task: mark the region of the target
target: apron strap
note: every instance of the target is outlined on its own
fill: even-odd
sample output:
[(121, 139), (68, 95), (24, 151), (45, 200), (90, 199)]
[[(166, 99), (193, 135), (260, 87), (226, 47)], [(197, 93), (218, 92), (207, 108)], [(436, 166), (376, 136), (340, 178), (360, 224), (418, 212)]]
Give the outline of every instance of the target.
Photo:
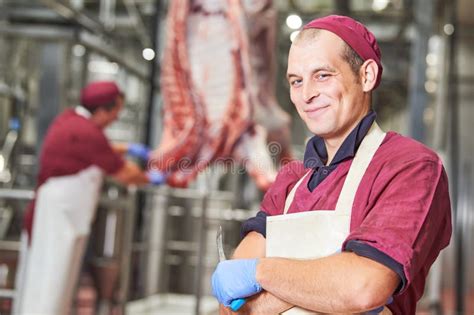
[[(352, 206), (359, 184), (372, 158), (385, 137), (386, 134), (382, 131), (376, 122), (374, 122), (369, 130), (368, 134), (364, 138), (351, 165), (350, 169), (345, 181), (338, 200), (335, 211), (341, 213), (350, 214), (352, 210)], [(297, 182), (288, 195), (285, 201), (285, 206), (283, 214), (287, 214), (288, 211), (294, 199), (297, 188), (301, 185), (304, 180), (313, 170), (311, 169)]]
[(380, 128), (376, 122), (374, 122), (369, 130), (368, 134), (364, 138), (353, 160), (336, 205), (335, 212), (342, 214), (351, 214), (353, 203), (358, 188), (364, 174), (377, 150), (384, 139), (386, 134)]
[(299, 187), (304, 180), (313, 170), (311, 169), (304, 175), (303, 175), (292, 189), (288, 195), (285, 201), (285, 206), (283, 214), (287, 214), (288, 211), (294, 199), (297, 188)]

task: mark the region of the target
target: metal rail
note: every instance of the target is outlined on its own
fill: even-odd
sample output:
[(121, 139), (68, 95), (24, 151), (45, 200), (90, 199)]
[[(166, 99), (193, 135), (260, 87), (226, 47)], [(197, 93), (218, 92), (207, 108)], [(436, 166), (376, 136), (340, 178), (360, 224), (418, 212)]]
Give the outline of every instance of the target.
[(0, 199), (9, 199), (26, 200), (30, 200), (34, 199), (35, 194), (34, 190), (16, 189), (0, 189)]

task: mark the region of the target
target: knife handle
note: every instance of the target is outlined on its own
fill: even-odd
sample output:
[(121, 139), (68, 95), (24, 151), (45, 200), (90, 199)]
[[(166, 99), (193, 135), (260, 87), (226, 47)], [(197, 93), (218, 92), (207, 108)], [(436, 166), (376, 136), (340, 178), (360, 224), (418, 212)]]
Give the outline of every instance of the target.
[(230, 305), (231, 310), (235, 312), (237, 311), (245, 304), (246, 300), (242, 298), (238, 298), (240, 299), (233, 300)]

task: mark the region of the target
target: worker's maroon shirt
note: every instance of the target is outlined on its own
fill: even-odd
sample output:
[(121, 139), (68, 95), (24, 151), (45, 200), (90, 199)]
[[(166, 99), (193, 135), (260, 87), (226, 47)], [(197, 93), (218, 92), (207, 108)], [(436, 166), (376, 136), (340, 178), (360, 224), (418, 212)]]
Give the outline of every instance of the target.
[[(88, 119), (76, 113), (74, 109), (68, 109), (57, 117), (50, 126), (47, 132), (43, 143), (39, 161), (39, 171), (37, 188), (47, 181), (50, 177), (57, 177), (75, 174), (93, 165), (97, 166), (103, 170), (106, 174), (112, 174), (116, 172), (124, 165), (124, 161), (120, 155), (114, 152), (103, 132), (103, 130)], [(28, 206), (25, 216), (24, 226), (31, 236), (31, 231), (34, 212), (34, 199)]]
[[(451, 212), (447, 178), (442, 164), (438, 156), (420, 143), (393, 132), (389, 132), (373, 158), (358, 188), (352, 209), (350, 233), (343, 245), (343, 251), (349, 242), (354, 241), (367, 244), (387, 255), (403, 266), (403, 270), (407, 281), (404, 287), (394, 297), (394, 302), (388, 306), (394, 314), (415, 314), (416, 303), (422, 296), (428, 271), (442, 249), (448, 245), (451, 235)], [(314, 209), (334, 209), (352, 161), (352, 158), (343, 162), (322, 182), (311, 192), (308, 188), (309, 175), (296, 191), (294, 201), (290, 207), (288, 213), (307, 211)], [(260, 208), (268, 215), (282, 215), (286, 197), (298, 180), (308, 171), (299, 160), (286, 165), (280, 171), (274, 184), (267, 192)]]

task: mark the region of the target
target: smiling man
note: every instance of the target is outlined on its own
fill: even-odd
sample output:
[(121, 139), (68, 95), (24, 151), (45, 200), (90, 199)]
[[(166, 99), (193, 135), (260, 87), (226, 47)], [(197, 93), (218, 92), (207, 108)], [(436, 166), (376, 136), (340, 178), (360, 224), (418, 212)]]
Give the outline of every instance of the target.
[(376, 115), (372, 108), (372, 93), (380, 83), (382, 71), (381, 54), (373, 34), (357, 21), (347, 17), (333, 15), (311, 21), (293, 42), (289, 53), (287, 74), (291, 98), (300, 116), (314, 136), (308, 143), (303, 161), (295, 161), (282, 168), (274, 184), (267, 192), (257, 216), (245, 222), (242, 229), (243, 239), (234, 254), (234, 259), (219, 264), (212, 278), (213, 293), (222, 305), (222, 313), (226, 313), (233, 299), (248, 298), (241, 311), (250, 314), (305, 313), (352, 313), (415, 314), (417, 300), (421, 298), (429, 269), (442, 249), (448, 245), (451, 234), (451, 214), (446, 173), (438, 156), (422, 144), (393, 132), (384, 133), (375, 122)]

